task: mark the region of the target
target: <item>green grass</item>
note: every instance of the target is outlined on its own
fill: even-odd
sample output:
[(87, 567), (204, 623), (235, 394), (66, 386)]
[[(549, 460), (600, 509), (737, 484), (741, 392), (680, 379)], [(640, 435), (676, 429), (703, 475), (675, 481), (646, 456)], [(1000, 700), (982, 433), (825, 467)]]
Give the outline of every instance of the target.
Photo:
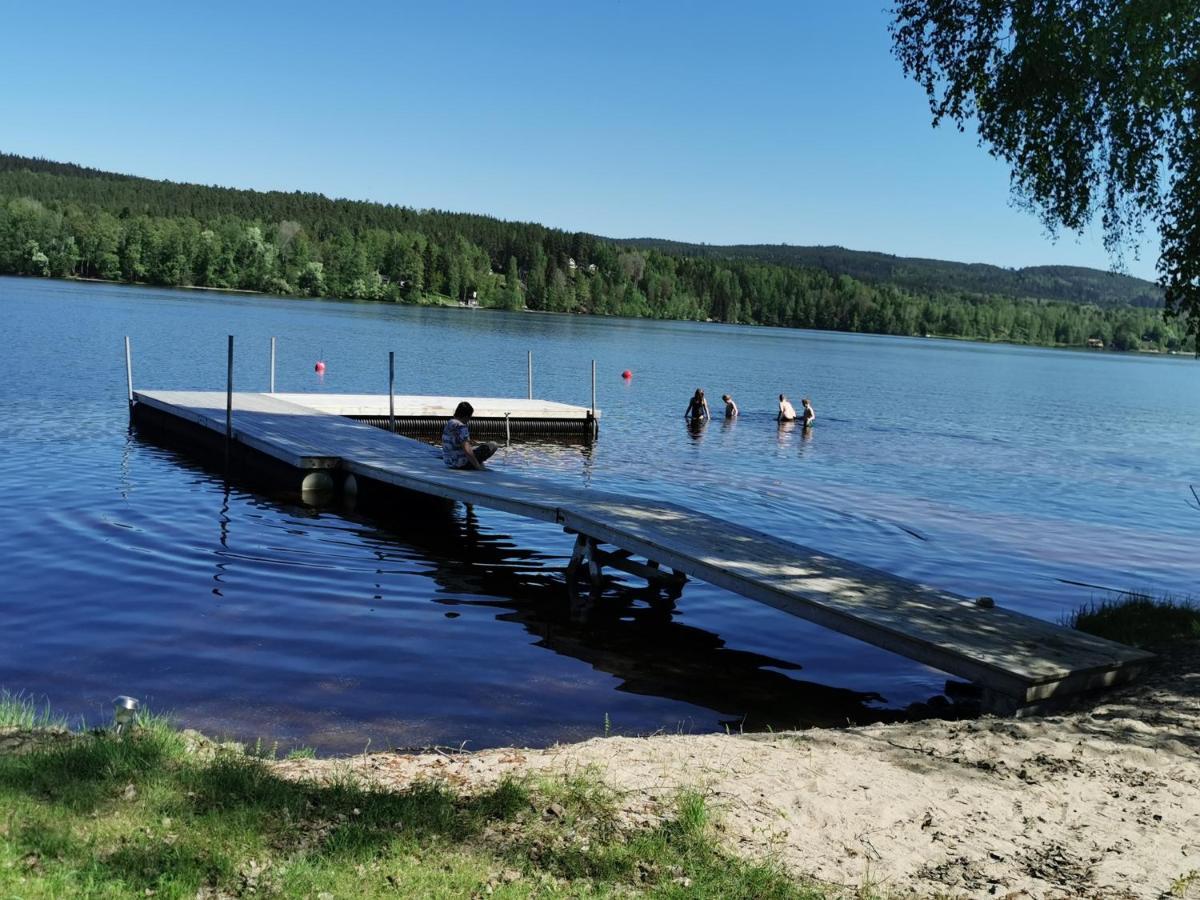
[(23, 694), (0, 690), (0, 728), (30, 729), (35, 728), (67, 728), (66, 720), (53, 714), (47, 703), (39, 704)]
[(1190, 601), (1166, 597), (1157, 599), (1141, 593), (1130, 593), (1118, 599), (1089, 604), (1074, 612), (1067, 620), (1068, 625), (1084, 632), (1137, 647), (1154, 647), (1182, 639), (1200, 639), (1200, 608)]
[(1167, 896), (1177, 898), (1187, 898), (1193, 886), (1200, 885), (1200, 870), (1192, 870), (1174, 879), (1167, 893)]
[[(601, 897), (614, 896), (770, 898), (816, 898), (822, 892), (797, 883), (774, 866), (733, 859), (715, 842), (713, 814), (699, 793), (682, 793), (656, 826), (633, 827), (620, 822), (620, 798), (591, 772), (564, 777), (504, 781), (479, 793), (465, 794), (438, 783), (420, 783), (401, 791), (386, 791), (345, 775), (321, 782), (282, 779), (268, 754), (219, 749), (190, 754), (187, 743), (167, 721), (146, 714), (125, 738), (96, 733), (22, 755), (0, 755), (0, 897), (181, 898), (243, 896), (268, 897)], [(23, 721), (48, 721), (47, 714), (19, 701)]]

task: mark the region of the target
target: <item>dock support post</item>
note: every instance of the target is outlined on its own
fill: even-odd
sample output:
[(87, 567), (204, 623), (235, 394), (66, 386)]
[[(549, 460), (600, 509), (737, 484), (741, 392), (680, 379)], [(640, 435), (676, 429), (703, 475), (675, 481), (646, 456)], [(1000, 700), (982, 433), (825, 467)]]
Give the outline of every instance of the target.
[(276, 336), (270, 337), (270, 388), (269, 393), (275, 394), (275, 379), (276, 357)]
[(134, 401), (131, 356), (131, 345), (130, 338), (127, 334), (124, 339), (126, 371), (127, 375), (127, 386), (128, 402), (131, 413)]
[(227, 453), (228, 451), (228, 443), (232, 437), (233, 370), (234, 336), (229, 334), (228, 339), (227, 362), (227, 390), (226, 429), (225, 433), (227, 444)]
[(389, 351), (389, 432), (394, 434), (396, 430), (395, 427), (394, 402), (394, 351)]
[(674, 599), (679, 596), (687, 580), (687, 575), (674, 569), (664, 570), (657, 561), (649, 559), (644, 563), (632, 559), (633, 552), (621, 549), (601, 550), (596, 539), (576, 531), (576, 539), (566, 573), (569, 589), (574, 593), (579, 573), (585, 566), (594, 598), (598, 597), (603, 585), (603, 568), (608, 567), (645, 579), (650, 590), (666, 591), (669, 598)]
[(591, 362), (591, 403), (589, 412), (591, 437), (595, 438), (598, 428), (596, 417), (596, 362), (593, 358)]
[(587, 535), (580, 533), (576, 537), (571, 559), (567, 568), (567, 578), (569, 587), (573, 590), (575, 581), (582, 567), (586, 567), (588, 578), (593, 594), (598, 593), (602, 587), (602, 576), (595, 540)]
[(533, 357), (531, 349), (527, 356), (527, 398), (531, 400), (533, 399)]
[(510, 412), (505, 412), (505, 425), (506, 443), (506, 447), (511, 447), (510, 415)]

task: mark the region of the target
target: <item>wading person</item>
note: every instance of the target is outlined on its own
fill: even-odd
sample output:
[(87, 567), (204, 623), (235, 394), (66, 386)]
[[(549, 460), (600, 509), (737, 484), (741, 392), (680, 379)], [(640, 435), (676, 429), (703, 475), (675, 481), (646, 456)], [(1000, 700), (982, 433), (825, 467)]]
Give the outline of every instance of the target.
[(685, 418), (692, 421), (700, 421), (710, 419), (710, 411), (703, 389), (697, 388), (687, 407), (685, 414)]
[(469, 423), (473, 413), (473, 406), (466, 401), (461, 401), (456, 407), (453, 418), (448, 421), (442, 434), (442, 451), (444, 462), (448, 467), (456, 469), (484, 469), (483, 463), (497, 452), (498, 446), (495, 442), (474, 442), (470, 440)]
[(807, 397), (802, 399), (802, 411), (801, 415), (804, 429), (810, 427), (815, 417), (815, 412), (812, 407), (810, 400)]
[(784, 394), (779, 394), (779, 406), (777, 418), (778, 422), (786, 422), (795, 421), (796, 417), (796, 413), (793, 407)]
[(726, 403), (725, 414), (726, 419), (734, 418), (738, 416), (739, 412), (737, 405), (729, 394), (723, 394), (721, 399)]

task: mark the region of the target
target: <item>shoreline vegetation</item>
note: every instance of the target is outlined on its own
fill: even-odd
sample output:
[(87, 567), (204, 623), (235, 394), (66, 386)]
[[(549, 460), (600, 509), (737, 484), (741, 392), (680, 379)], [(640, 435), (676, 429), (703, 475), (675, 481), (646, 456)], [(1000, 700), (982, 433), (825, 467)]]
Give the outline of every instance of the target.
[[(296, 295), (283, 295), (261, 290), (197, 285), (160, 285), (147, 282), (129, 282), (71, 275), (58, 278), (41, 276), (9, 275), (6, 277), (102, 284), (119, 287), (163, 288), (223, 294), (258, 296), (285, 300), (296, 299), (314, 299), (342, 302), (388, 303), (388, 300), (360, 300), (330, 296), (311, 297)], [(881, 335), (1016, 346), (1028, 346), (1046, 349), (1100, 352), (1106, 349), (1084, 345), (1052, 343), (1038, 344), (1011, 341), (1000, 338), (984, 338), (932, 333), (907, 335)], [(427, 294), (414, 301), (400, 301), (400, 305), (463, 309), (462, 308), (490, 310), (497, 307), (467, 307), (465, 303), (444, 295)], [(1125, 352), (1153, 356), (1179, 355), (1179, 351), (1140, 346), (1134, 349), (1110, 352)], [(556, 316), (589, 315), (582, 312), (559, 312), (522, 307), (521, 312), (534, 312)], [(645, 318), (604, 313), (604, 317), (619, 318)], [(704, 323), (723, 324), (711, 319), (704, 319)], [(753, 327), (762, 323), (736, 323)], [(874, 332), (833, 332), (844, 333), (877, 334)], [(691, 320), (668, 319), (664, 321), (695, 321)], [(802, 329), (797, 326), (797, 330), (828, 330), (824, 329)], [(766, 327), (790, 327), (786, 326), (761, 326)]]
[(729, 734), (605, 737), (539, 750), (507, 748), (474, 752), (378, 752), (321, 760), (309, 749), (278, 758), (272, 749), (211, 740), (144, 711), (126, 733), (70, 731), (51, 711), (19, 696), (0, 694), (0, 894), (25, 897), (186, 898), (305, 897), (323, 900), (350, 896), (836, 898), (1113, 896), (1200, 897), (1200, 610), (1189, 603), (1135, 596), (1078, 611), (1077, 623), (1095, 633), (1128, 635), (1130, 621), (1160, 655), (1159, 665), (1135, 685), (1076, 702), (1063, 714), (1017, 719), (991, 717), (750, 735)]
[(619, 241), (482, 216), (327, 198), (313, 193), (262, 192), (157, 181), (0, 153), (0, 274), (301, 296), (404, 303), (473, 304), (486, 308), (717, 322), (1051, 346), (1170, 353), (1193, 353), (1196, 344), (1179, 321), (1163, 319), (1160, 292), (1150, 283), (1093, 270), (1052, 267), (1014, 271), (823, 248), (713, 247), (641, 240)]
[(610, 897), (832, 898), (1113, 896), (1147, 898), (1200, 896), (1200, 640), (1160, 646), (1161, 665), (1141, 682), (1062, 715), (1018, 719), (930, 720), (902, 724), (778, 733), (606, 737), (539, 750), (376, 752), (326, 760), (298, 750), (281, 759), (264, 746), (217, 742), (147, 713), (122, 737), (106, 731), (69, 732), (46, 711), (11, 697), (0, 701), (0, 894), (25, 897), (185, 898), (282, 897)]

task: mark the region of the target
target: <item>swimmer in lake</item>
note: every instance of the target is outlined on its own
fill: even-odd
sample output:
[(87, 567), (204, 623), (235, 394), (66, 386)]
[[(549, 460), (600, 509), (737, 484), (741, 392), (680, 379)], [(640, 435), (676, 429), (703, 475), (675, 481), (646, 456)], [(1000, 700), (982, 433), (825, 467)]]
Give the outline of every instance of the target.
[(725, 418), (728, 419), (736, 418), (738, 416), (739, 412), (737, 405), (729, 394), (723, 394), (721, 399), (725, 402)]
[(802, 399), (802, 422), (804, 428), (809, 428), (812, 424), (815, 418), (815, 413), (810, 401), (807, 397)]
[(793, 407), (784, 394), (779, 394), (779, 405), (777, 419), (780, 422), (788, 422), (795, 421), (796, 417), (796, 413)]
[(711, 416), (708, 404), (703, 389), (697, 388), (687, 407), (685, 414), (685, 418), (692, 421), (703, 421), (708, 420)]

